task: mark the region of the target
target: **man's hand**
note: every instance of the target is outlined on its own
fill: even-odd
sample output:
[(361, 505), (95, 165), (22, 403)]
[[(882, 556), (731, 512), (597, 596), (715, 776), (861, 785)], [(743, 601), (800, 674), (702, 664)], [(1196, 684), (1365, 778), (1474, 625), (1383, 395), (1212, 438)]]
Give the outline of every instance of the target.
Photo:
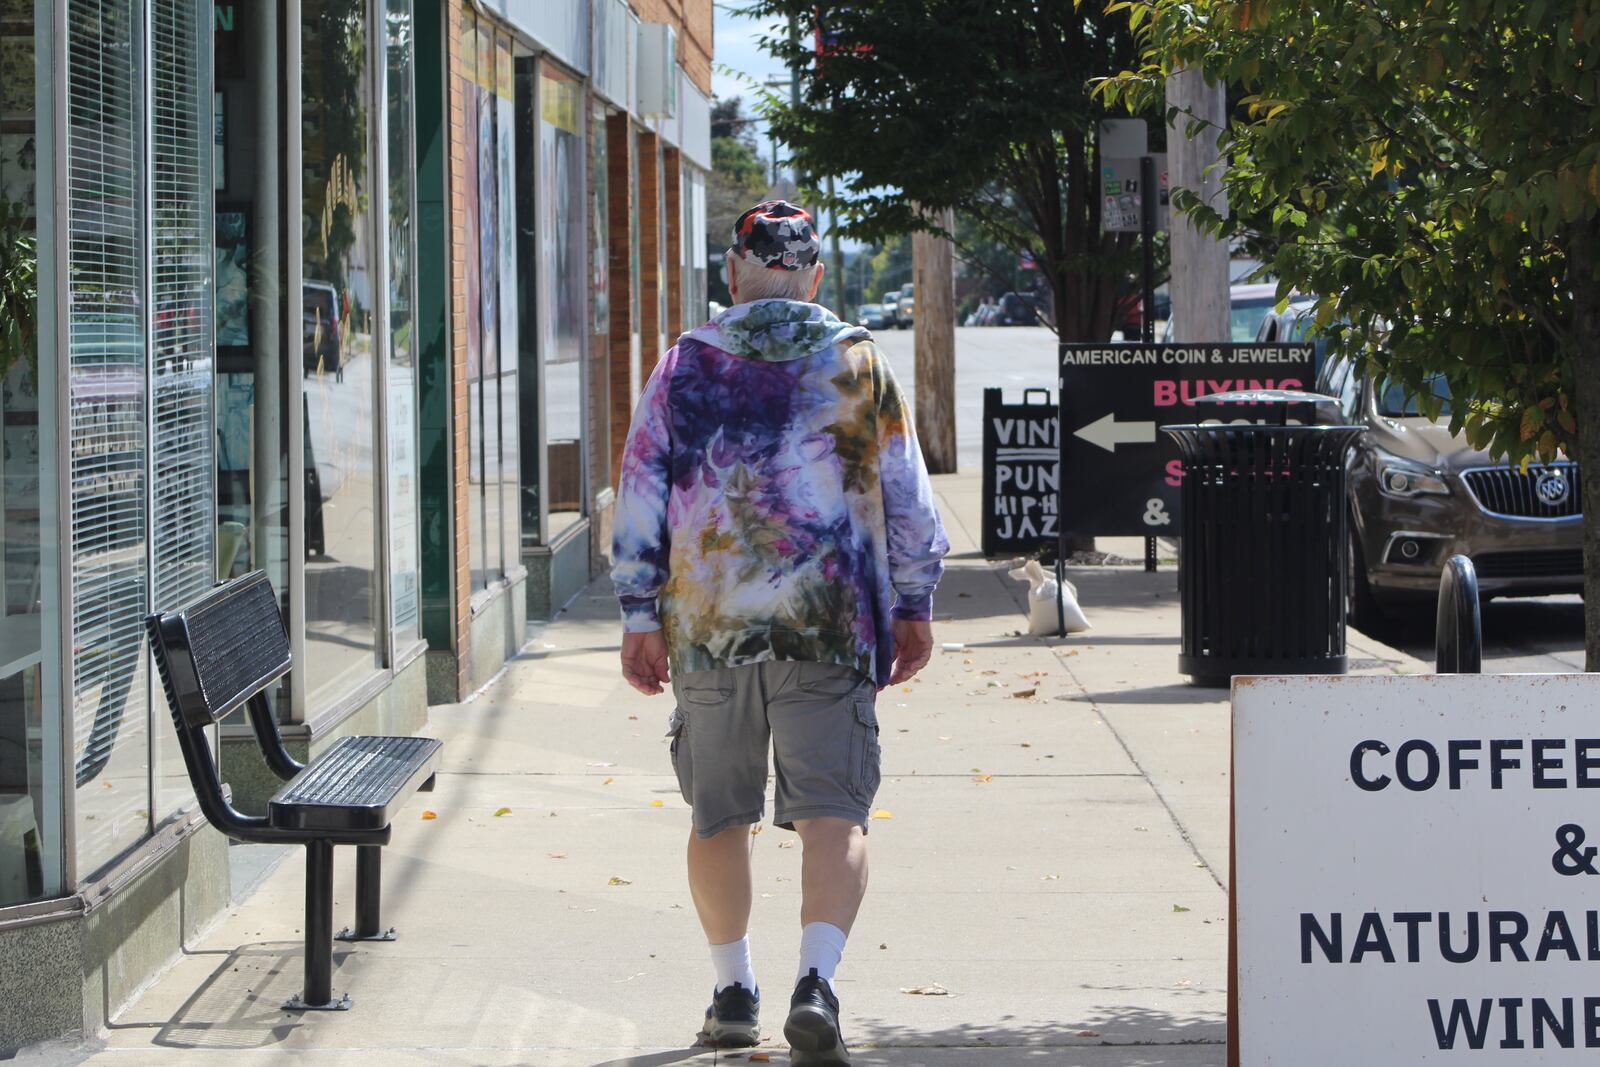
[(896, 685), (907, 681), (929, 662), (933, 642), (930, 622), (896, 619), (891, 622), (896, 654), (889, 685)]
[(667, 650), (662, 630), (624, 633), (621, 654), (622, 673), (630, 685), (646, 695), (656, 695), (663, 692), (663, 685), (670, 684)]

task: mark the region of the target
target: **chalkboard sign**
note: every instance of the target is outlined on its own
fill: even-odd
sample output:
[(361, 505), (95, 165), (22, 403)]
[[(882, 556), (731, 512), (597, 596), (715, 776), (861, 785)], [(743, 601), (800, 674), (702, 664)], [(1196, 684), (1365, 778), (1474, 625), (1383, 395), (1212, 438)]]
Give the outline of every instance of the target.
[(1057, 493), (1059, 454), (1057, 410), (1047, 388), (1025, 389), (1022, 404), (1004, 404), (1002, 389), (990, 388), (984, 390), (983, 455), (983, 513), (981, 547), (986, 556), (1024, 554), (1055, 545), (1058, 537)]

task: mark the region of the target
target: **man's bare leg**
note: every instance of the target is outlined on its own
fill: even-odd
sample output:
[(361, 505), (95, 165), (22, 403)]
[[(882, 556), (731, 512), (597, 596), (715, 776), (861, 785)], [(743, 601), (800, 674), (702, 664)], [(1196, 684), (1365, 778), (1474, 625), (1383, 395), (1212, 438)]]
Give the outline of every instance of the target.
[(741, 825), (725, 830), (709, 838), (701, 838), (691, 829), (687, 853), (690, 890), (709, 944), (718, 945), (740, 940), (747, 934), (753, 898), (751, 859), (752, 837), (749, 826)]
[(801, 922), (803, 926), (816, 922), (828, 923), (849, 934), (868, 886), (868, 867), (865, 837), (862, 827), (848, 819), (825, 817), (794, 821), (803, 845)]

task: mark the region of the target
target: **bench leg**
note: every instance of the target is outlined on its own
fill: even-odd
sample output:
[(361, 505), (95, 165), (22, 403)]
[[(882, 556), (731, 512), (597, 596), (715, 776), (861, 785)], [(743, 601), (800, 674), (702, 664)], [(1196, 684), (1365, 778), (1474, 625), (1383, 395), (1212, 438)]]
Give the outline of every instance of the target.
[(320, 840), (307, 843), (307, 864), (304, 965), (305, 969), (304, 985), (301, 994), (285, 1003), (285, 1010), (346, 1010), (352, 1005), (348, 994), (334, 999), (331, 988), (333, 896), (333, 844), (329, 841)]
[(381, 925), (381, 846), (373, 845), (357, 846), (356, 922), (354, 928), (348, 927), (335, 936), (341, 941), (392, 941), (398, 938), (394, 927), (383, 929)]

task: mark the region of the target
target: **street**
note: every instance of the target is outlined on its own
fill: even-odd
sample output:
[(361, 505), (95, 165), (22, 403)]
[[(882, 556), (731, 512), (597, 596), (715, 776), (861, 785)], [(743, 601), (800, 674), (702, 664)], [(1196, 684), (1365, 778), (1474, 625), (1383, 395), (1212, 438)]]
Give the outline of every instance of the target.
[[(1004, 387), (1008, 403), (1021, 403), (1023, 388), (1047, 387), (1054, 398), (1057, 380), (1055, 335), (1045, 327), (961, 327), (956, 330), (956, 400), (958, 461), (961, 472), (978, 472), (982, 459), (982, 398), (984, 387)], [(1576, 596), (1494, 600), (1484, 605), (1482, 616), (1484, 644), (1483, 667), (1486, 673), (1554, 673), (1583, 670), (1583, 636), (1582, 601)], [(1407, 619), (1398, 620), (1393, 632), (1372, 635), (1428, 663), (1434, 659), (1433, 615), (1426, 606)], [(875, 331), (874, 339), (887, 355), (897, 378), (914, 403), (915, 380), (912, 330)]]

